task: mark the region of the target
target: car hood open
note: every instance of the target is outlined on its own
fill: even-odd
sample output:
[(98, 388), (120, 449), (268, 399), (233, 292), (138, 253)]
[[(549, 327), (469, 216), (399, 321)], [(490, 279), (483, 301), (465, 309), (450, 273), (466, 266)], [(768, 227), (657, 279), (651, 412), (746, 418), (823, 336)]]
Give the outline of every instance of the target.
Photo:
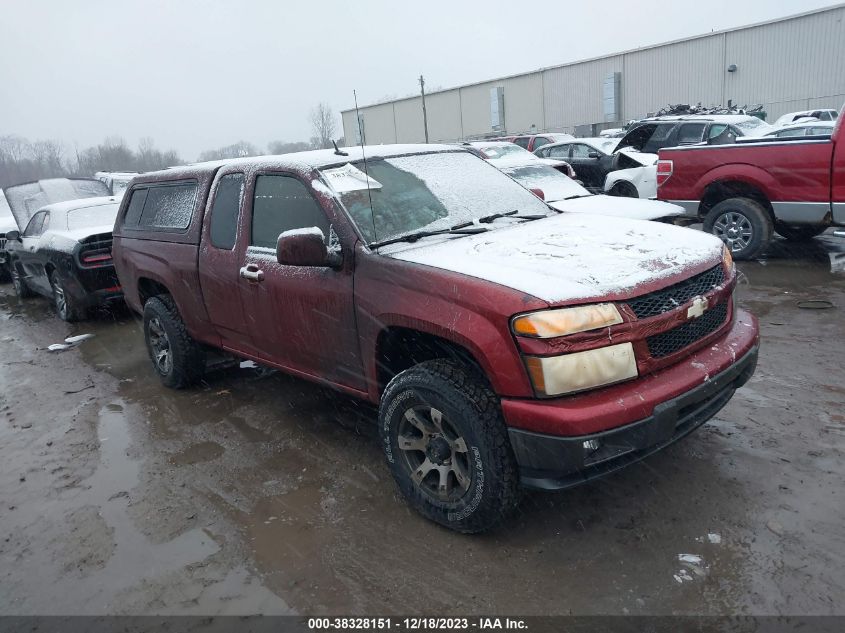
[(700, 231), (656, 223), (572, 213), (546, 219), (514, 224), (476, 235), (427, 238), (413, 244), (401, 243), (382, 248), (381, 254), (482, 279), (518, 290), (553, 304), (593, 299), (610, 300), (635, 296), (638, 288), (648, 284), (667, 285), (684, 272), (694, 273), (718, 264), (722, 257), (722, 242), (716, 238)]
[(3, 192), (20, 231), (23, 232), (35, 212), (46, 205), (78, 199), (97, 197), (110, 196), (111, 192), (104, 183), (96, 179), (80, 178), (54, 178), (8, 187)]
[(618, 217), (639, 220), (654, 220), (671, 217), (680, 216), (684, 214), (683, 208), (677, 205), (662, 201), (601, 195), (591, 195), (572, 199), (549, 202), (551, 206), (561, 211), (575, 213), (584, 213), (599, 216)]

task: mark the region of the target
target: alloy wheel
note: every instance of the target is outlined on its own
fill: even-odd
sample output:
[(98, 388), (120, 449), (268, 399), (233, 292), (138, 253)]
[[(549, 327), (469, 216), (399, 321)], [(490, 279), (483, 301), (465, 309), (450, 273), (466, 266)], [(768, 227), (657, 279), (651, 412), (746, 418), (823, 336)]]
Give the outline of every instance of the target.
[(469, 489), (472, 481), (468, 450), (466, 442), (440, 410), (427, 406), (414, 406), (405, 411), (398, 430), (398, 446), (409, 469), (411, 480), (426, 495), (440, 502), (453, 502), (459, 500)]
[(748, 218), (743, 214), (731, 211), (728, 211), (719, 216), (713, 224), (713, 233), (723, 241), (729, 248), (733, 252), (738, 252), (748, 247), (753, 237), (753, 228)]
[(64, 320), (67, 316), (67, 301), (64, 290), (58, 281), (54, 279), (52, 286), (53, 286), (54, 302), (59, 316)]
[(155, 317), (148, 322), (148, 335), (150, 348), (152, 353), (152, 357), (157, 369), (161, 374), (165, 375), (169, 374), (172, 368), (172, 352), (170, 342), (166, 332), (159, 319)]

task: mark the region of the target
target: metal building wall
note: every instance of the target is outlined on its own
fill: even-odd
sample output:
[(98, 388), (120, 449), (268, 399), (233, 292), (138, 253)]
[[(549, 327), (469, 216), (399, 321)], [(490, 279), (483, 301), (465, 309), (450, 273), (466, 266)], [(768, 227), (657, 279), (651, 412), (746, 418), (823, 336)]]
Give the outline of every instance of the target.
[(786, 112), (819, 107), (840, 108), (845, 100), (845, 6), (824, 12), (805, 16), (798, 19), (766, 24), (750, 29), (726, 33), (725, 64), (737, 64), (737, 71), (726, 78), (726, 98), (741, 104), (753, 101), (763, 103), (771, 121)]
[[(548, 69), (543, 72), (545, 126), (547, 131), (569, 131), (573, 126), (585, 123), (594, 123), (603, 121), (602, 91), (604, 78), (610, 73), (623, 71), (623, 58), (621, 55), (597, 59), (591, 61)], [(623, 75), (622, 84), (624, 91), (625, 79)]]
[(671, 44), (655, 48), (631, 52), (624, 55), (622, 74), (622, 99), (624, 120), (641, 117), (670, 103), (679, 103), (711, 105), (723, 104), (722, 93), (724, 75), (728, 74), (723, 65), (723, 33)]
[[(602, 90), (604, 78), (612, 72), (621, 72), (623, 121), (642, 117), (670, 103), (725, 105), (731, 99), (735, 105), (763, 104), (770, 122), (785, 112), (820, 107), (841, 108), (845, 99), (845, 6), (840, 6), (768, 23), (722, 32), (466, 86), (426, 95), (430, 141), (450, 141), (492, 134), (490, 118), (490, 88), (504, 87), (506, 132), (513, 133), (527, 132), (535, 125), (537, 131), (573, 131), (576, 126), (603, 123)], [(421, 101), (418, 97), (362, 108), (364, 119), (368, 143), (423, 142), (424, 134)], [(355, 112), (342, 112), (347, 142), (354, 139)], [(730, 63), (737, 66), (736, 72), (726, 72)]]

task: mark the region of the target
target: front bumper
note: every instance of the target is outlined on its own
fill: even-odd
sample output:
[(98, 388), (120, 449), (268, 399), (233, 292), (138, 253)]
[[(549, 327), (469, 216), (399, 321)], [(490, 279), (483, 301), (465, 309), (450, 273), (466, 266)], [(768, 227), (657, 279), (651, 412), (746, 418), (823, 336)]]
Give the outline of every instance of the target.
[[(549, 490), (565, 489), (609, 474), (638, 461), (666, 447), (690, 433), (711, 418), (728, 403), (735, 391), (746, 383), (755, 371), (759, 349), (755, 345), (748, 353), (729, 368), (698, 387), (678, 397), (655, 406), (653, 414), (642, 420), (608, 431), (576, 437), (551, 436), (513, 428), (509, 429), (510, 441), (520, 468), (522, 484), (527, 487)], [(584, 443), (589, 441), (598, 442), (599, 448), (591, 452), (585, 451)]]
[[(502, 408), (524, 485), (544, 489), (563, 489), (605, 475), (646, 457), (686, 435), (717, 413), (731, 398), (735, 390), (746, 383), (756, 368), (759, 341), (759, 329), (755, 317), (738, 308), (730, 329), (719, 339), (696, 350), (683, 360), (635, 380), (567, 397), (550, 400), (502, 398)], [(600, 442), (601, 448), (595, 452), (585, 451), (584, 443), (592, 440)]]

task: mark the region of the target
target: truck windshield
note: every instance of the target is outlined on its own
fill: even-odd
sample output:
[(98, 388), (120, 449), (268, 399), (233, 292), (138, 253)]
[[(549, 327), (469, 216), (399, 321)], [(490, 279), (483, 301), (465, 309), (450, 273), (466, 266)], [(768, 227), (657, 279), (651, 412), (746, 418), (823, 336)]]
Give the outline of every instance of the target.
[(351, 217), (368, 243), (395, 238), (417, 232), (443, 229), (479, 218), (518, 210), (522, 214), (552, 214), (552, 210), (533, 194), (478, 157), (466, 152), (440, 152), (399, 157), (369, 159), (366, 166), (369, 176), (369, 191), (362, 161), (322, 171), (325, 180), (331, 184)]

